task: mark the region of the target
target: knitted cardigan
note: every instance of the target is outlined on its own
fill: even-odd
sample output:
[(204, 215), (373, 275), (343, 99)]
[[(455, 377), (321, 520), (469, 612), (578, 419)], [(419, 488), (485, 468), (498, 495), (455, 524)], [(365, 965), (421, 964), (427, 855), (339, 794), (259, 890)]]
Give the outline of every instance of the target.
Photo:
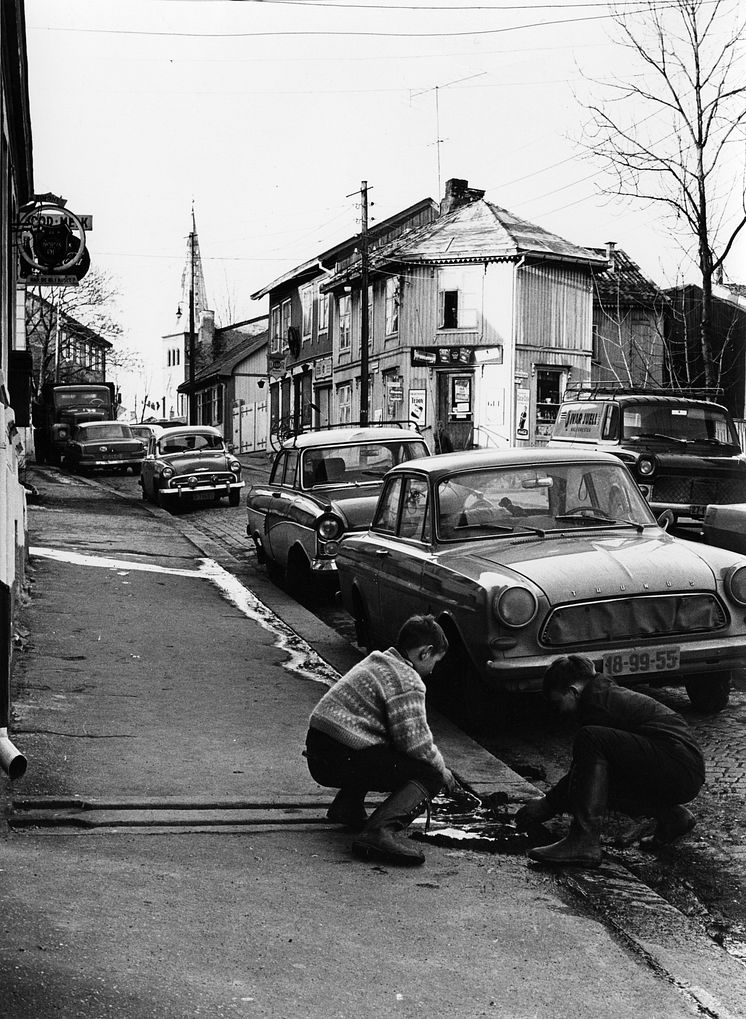
[(349, 671), (322, 697), (310, 717), (310, 726), (323, 732), (354, 750), (363, 749), (381, 744), (388, 745), (411, 757), (428, 762), (444, 774), (446, 770), (445, 762), (434, 742), (426, 717), (425, 697), (426, 689), (423, 681), (411, 665), (393, 647), (384, 652), (373, 652)]

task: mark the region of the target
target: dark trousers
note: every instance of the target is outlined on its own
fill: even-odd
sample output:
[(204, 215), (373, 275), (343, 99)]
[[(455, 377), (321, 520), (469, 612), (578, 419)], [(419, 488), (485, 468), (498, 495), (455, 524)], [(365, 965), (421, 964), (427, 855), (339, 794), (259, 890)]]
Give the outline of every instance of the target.
[(398, 790), (408, 781), (415, 780), (425, 787), (431, 797), (437, 795), (443, 785), (443, 777), (439, 770), (426, 762), (408, 756), (384, 744), (360, 750), (354, 750), (319, 730), (309, 728), (306, 744), (306, 756), (311, 777), (320, 785), (352, 791), (358, 791), (363, 795), (370, 790), (390, 792)]
[(610, 727), (589, 725), (580, 729), (574, 741), (571, 772), (562, 778), (546, 796), (557, 813), (570, 811), (569, 791), (573, 774), (600, 759), (608, 765), (609, 805), (632, 816), (641, 815), (655, 816), (658, 811), (677, 804), (687, 803), (696, 797), (705, 780), (704, 760), (698, 751), (673, 738), (654, 739)]

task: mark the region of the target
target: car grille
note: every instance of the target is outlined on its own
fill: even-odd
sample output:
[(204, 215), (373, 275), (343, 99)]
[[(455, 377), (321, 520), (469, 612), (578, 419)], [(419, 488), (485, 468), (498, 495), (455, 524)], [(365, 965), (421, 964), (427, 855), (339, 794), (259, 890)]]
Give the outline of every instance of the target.
[(199, 473), (176, 478), (172, 481), (172, 487), (181, 488), (193, 488), (188, 483), (188, 478), (193, 476), (197, 478), (197, 486), (210, 485), (226, 485), (236, 480), (234, 475), (230, 472), (218, 473)]
[(692, 477), (662, 476), (654, 481), (651, 501), (656, 503), (698, 505), (738, 503), (746, 501), (746, 478), (740, 477), (696, 476)]
[(694, 594), (657, 595), (612, 599), (557, 607), (550, 614), (540, 635), (541, 644), (554, 648), (566, 648), (597, 643), (615, 643), (628, 640), (662, 638), (679, 634), (689, 636), (697, 632), (709, 632), (724, 628), (728, 621), (724, 608), (714, 594)]

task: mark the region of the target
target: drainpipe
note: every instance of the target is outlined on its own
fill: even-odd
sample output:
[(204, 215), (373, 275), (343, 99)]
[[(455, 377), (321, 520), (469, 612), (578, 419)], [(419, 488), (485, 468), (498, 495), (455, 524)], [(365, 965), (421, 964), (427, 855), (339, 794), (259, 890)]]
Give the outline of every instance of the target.
[(27, 766), (27, 759), (18, 750), (8, 737), (7, 732), (7, 728), (0, 728), (0, 765), (11, 780), (15, 780), (20, 778), (25, 774)]

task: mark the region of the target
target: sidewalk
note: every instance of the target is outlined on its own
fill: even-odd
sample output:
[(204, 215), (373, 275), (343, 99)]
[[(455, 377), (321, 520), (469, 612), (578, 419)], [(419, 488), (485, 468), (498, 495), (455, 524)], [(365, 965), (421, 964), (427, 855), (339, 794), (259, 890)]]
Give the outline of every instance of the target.
[[(272, 612), (225, 569), (232, 564), (182, 518), (113, 496), (97, 483), (43, 472), (35, 480), (43, 501), (31, 511), (34, 587), (24, 622), (30, 633), (28, 648), (15, 656), (13, 738), (29, 760), (27, 776), (12, 787), (0, 778), (9, 802), (9, 826), (0, 841), (4, 938), (0, 944), (0, 1013), (10, 1019), (219, 1016), (326, 1017), (624, 1017), (636, 1014), (677, 1017), (745, 1014), (734, 961), (692, 937), (685, 959), (670, 938), (680, 918), (659, 911), (644, 943), (611, 933), (555, 877), (529, 867), (524, 859), (431, 844), (424, 868), (406, 871), (352, 861), (348, 835), (323, 819), (332, 794), (312, 783), (300, 753), (310, 710), (335, 672), (313, 649), (342, 669), (358, 654), (276, 589)], [(447, 760), (479, 792), (502, 790), (514, 801), (533, 794), (531, 786), (441, 718), (432, 723)], [(619, 900), (625, 879), (611, 863), (594, 878)]]

